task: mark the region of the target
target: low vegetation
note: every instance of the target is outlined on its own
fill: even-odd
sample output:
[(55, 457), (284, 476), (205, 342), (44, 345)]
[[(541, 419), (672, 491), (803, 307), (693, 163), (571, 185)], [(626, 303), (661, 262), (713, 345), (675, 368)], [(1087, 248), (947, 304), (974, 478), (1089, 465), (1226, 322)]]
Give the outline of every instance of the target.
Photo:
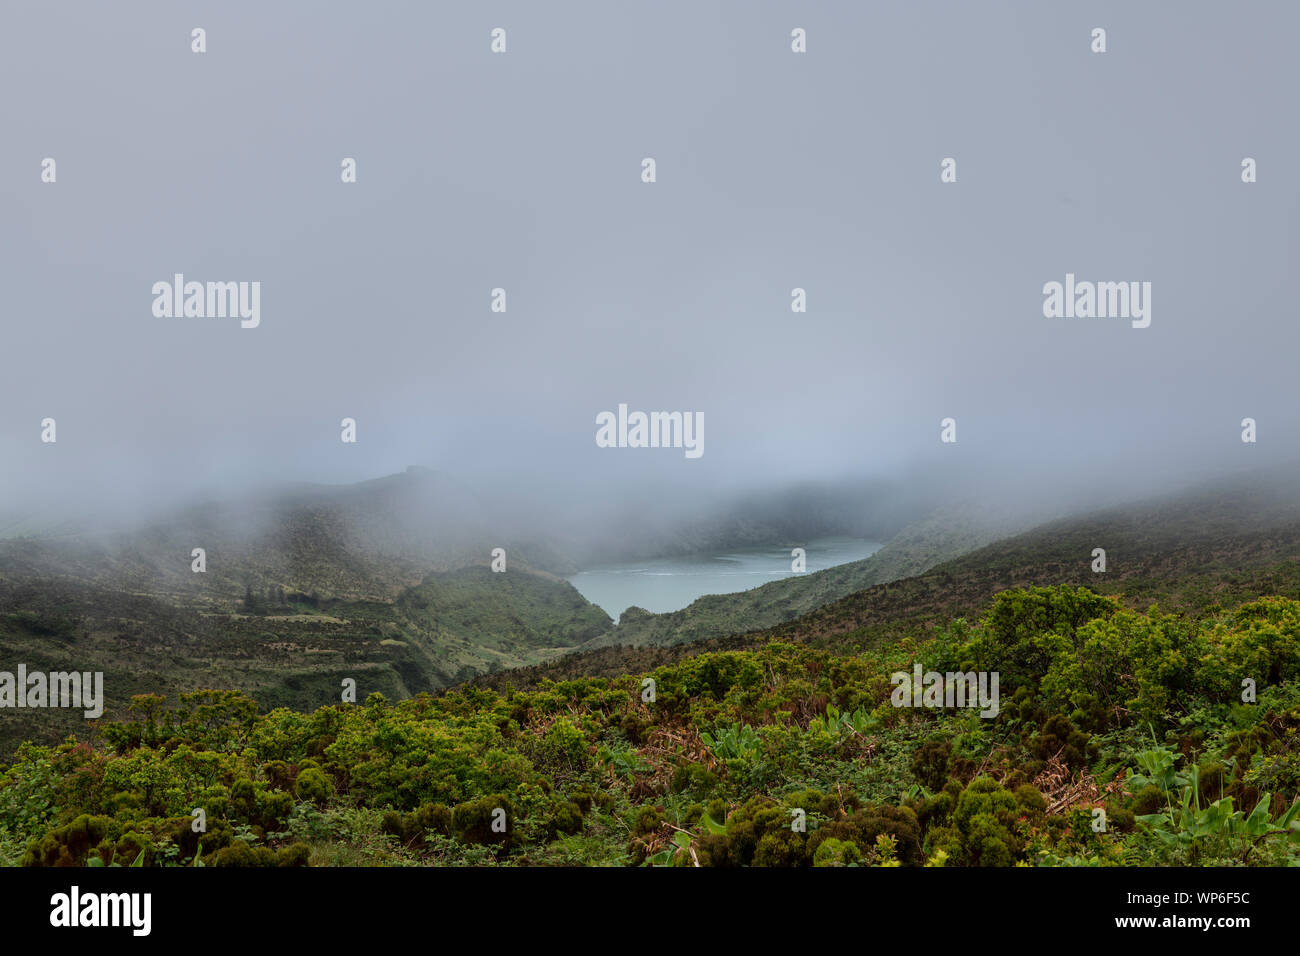
[[(695, 653), (643, 672), (538, 682), (529, 688), (472, 686), (395, 702), (376, 692), (359, 704), (268, 711), (238, 691), (200, 691), (169, 702), (154, 694), (134, 697), (125, 719), (101, 724), (93, 739), (22, 747), (0, 774), (0, 863), (32, 866), (565, 865), (790, 866), (1281, 865), (1300, 861), (1300, 601), (1271, 596), (1196, 615), (1130, 607), (1089, 589), (1060, 586), (1003, 590), (974, 617), (954, 617), (927, 634), (851, 649), (777, 640), (752, 649)], [(892, 673), (923, 671), (998, 671), (1000, 712), (987, 719), (973, 709), (894, 707)]]

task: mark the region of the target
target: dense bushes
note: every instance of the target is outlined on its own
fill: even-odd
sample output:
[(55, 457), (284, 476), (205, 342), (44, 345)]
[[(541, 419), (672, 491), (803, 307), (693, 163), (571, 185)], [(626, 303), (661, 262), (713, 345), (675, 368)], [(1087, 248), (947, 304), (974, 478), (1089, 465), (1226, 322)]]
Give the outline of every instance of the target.
[(299, 843), (276, 850), (261, 846), (252, 846), (240, 841), (217, 852), (209, 864), (215, 866), (258, 867), (287, 867), (307, 865), (310, 851), (306, 845)]
[[(392, 703), (379, 696), (302, 715), (282, 708), (260, 715), (250, 699), (233, 691), (187, 694), (174, 710), (152, 694), (135, 699), (127, 721), (104, 726), (101, 745), (24, 746), (0, 773), (0, 862), (29, 865), (210, 865), (583, 863), (724, 866), (1006, 866), (1019, 864), (1148, 862), (1179, 865), (1217, 857), (1177, 828), (1220, 800), (1250, 809), (1267, 796), (1267, 811), (1280, 821), (1300, 787), (1300, 602), (1269, 598), (1199, 621), (1127, 608), (1081, 588), (1037, 588), (1000, 594), (981, 622), (955, 621), (919, 647), (909, 641), (845, 656), (800, 644), (772, 643), (758, 650), (696, 655), (643, 675), (546, 683), (529, 693), (475, 688)], [(890, 675), (916, 663), (942, 671), (992, 670), (1001, 674), (999, 714), (985, 719), (972, 709), (892, 707)], [(1232, 862), (1294, 862), (1300, 853), (1287, 838), (1221, 857)], [(646, 675), (656, 681), (656, 700), (641, 699)]]
[(931, 848), (945, 852), (950, 865), (987, 866), (1009, 866), (1024, 860), (1033, 824), (1043, 820), (1045, 804), (1040, 793), (1030, 785), (1022, 785), (1013, 793), (988, 777), (974, 779), (965, 789), (953, 785), (927, 809), (928, 837)]

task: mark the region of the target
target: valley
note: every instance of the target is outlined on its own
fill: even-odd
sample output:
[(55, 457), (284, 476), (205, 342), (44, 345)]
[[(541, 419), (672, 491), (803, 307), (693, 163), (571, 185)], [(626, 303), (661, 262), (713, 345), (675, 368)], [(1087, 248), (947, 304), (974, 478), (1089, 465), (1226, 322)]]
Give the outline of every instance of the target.
[[(669, 613), (627, 609), (616, 622), (561, 575), (513, 554), (504, 574), (484, 560), (428, 571), (428, 562), (457, 563), (446, 538), (419, 547), (411, 529), (370, 548), (360, 530), (393, 532), (368, 492), (395, 488), (390, 481), (340, 495), (352, 511), (322, 510), (318, 493), (259, 538), (215, 537), (214, 566), (256, 540), (246, 563), (218, 571), (205, 591), (174, 569), (150, 576), (160, 558), (141, 542), (179, 543), (183, 532), (160, 527), (84, 551), (76, 537), (11, 539), (0, 546), (0, 656), (30, 672), (103, 671), (103, 716), (34, 707), (0, 710), (7, 764), (0, 774), (0, 862), (50, 866), (139, 855), (150, 866), (209, 854), (213, 865), (1013, 865), (1238, 865), (1293, 860), (1289, 834), (1300, 787), (1293, 736), (1300, 712), (1300, 494), (1288, 471), (1220, 480), (1191, 490), (1048, 520), (942, 502), (864, 557), (727, 594), (704, 595)], [(1262, 845), (1178, 835), (1188, 824), (1158, 811), (1196, 779), (1225, 815), (1242, 806), (1284, 836)], [(208, 805), (219, 825), (198, 844), (172, 825), (186, 805)], [(954, 809), (974, 800), (1003, 807), (991, 839)], [(959, 688), (898, 703), (898, 681), (945, 678)], [(134, 793), (125, 768), (138, 765), (172, 780), (169, 790)], [(770, 823), (774, 812), (804, 814), (815, 826), (789, 837)], [(1078, 815), (1104, 812), (1115, 832), (1082, 837)], [(513, 820), (503, 839), (476, 823), (490, 810)], [(1155, 761), (1183, 768), (1152, 785), (1137, 773)], [(692, 567), (701, 559), (677, 555), (635, 564)], [(785, 559), (785, 549), (738, 550), (757, 562)], [(484, 559), (490, 551), (466, 534), (458, 543)], [(1107, 549), (1107, 571), (1094, 571), (1094, 548)]]

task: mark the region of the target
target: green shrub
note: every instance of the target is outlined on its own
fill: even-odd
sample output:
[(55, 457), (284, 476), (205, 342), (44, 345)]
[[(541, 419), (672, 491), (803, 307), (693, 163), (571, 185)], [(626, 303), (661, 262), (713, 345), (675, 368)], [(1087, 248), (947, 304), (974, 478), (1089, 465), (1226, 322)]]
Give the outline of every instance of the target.
[(948, 740), (932, 739), (926, 741), (914, 752), (911, 763), (912, 774), (921, 784), (931, 790), (938, 790), (947, 782), (949, 762), (953, 745)]
[(844, 841), (834, 838), (830, 838), (821, 842), (814, 853), (813, 862), (813, 867), (843, 867), (857, 864), (863, 856), (857, 844), (851, 841)]
[(328, 778), (321, 770), (314, 767), (299, 770), (294, 791), (298, 798), (322, 806), (328, 799), (332, 790), (332, 786)]
[(1020, 819), (1039, 804), (1026, 793), (1019, 796), (1006, 790), (996, 781), (986, 776), (971, 781), (958, 797), (946, 825), (932, 829), (927, 840), (931, 851), (944, 850), (948, 856), (948, 865), (1004, 867), (1025, 860), (1028, 827)]
[(220, 850), (204, 861), (206, 865), (221, 867), (291, 867), (308, 865), (311, 850), (306, 844), (296, 843), (277, 851), (263, 846), (251, 846), (243, 841), (237, 841)]
[(546, 825), (548, 837), (553, 838), (559, 834), (575, 834), (583, 830), (583, 813), (577, 804), (570, 801), (557, 802), (553, 806)]
[(452, 811), (452, 830), (457, 840), (467, 843), (500, 845), (507, 848), (515, 842), (515, 833), (513, 825), (513, 805), (504, 795), (494, 794), (456, 805)]
[[(68, 824), (51, 830), (30, 845), (21, 861), (21, 866), (84, 866), (91, 849), (100, 846), (111, 834), (120, 833), (120, 826), (112, 818), (81, 814)], [(111, 859), (102, 862), (110, 863)]]

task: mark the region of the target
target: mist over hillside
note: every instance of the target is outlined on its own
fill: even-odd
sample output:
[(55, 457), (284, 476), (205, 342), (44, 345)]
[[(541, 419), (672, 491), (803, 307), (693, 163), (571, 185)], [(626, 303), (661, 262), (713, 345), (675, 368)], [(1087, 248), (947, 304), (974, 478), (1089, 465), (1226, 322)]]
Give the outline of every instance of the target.
[[(611, 500), (582, 507), (539, 501), (529, 493), (490, 492), (431, 469), (412, 467), (402, 473), (348, 485), (293, 485), (240, 495), (202, 499), (145, 513), (96, 515), (41, 525), (39, 517), (11, 518), (0, 541), (0, 573), (82, 579), (100, 586), (203, 602), (237, 601), (248, 587), (276, 586), (333, 597), (389, 598), (427, 573), (487, 563), (494, 549), (505, 549), (510, 561), (555, 574), (566, 574), (595, 562), (684, 554), (837, 534), (887, 538), (928, 509), (927, 492), (885, 481), (812, 484), (718, 499), (693, 506), (646, 507), (644, 501)], [(206, 573), (192, 574), (192, 550), (206, 551)]]
[[(905, 640), (925, 642), (957, 618), (977, 615), (998, 593), (1014, 588), (1069, 585), (1119, 597), (1125, 604), (1142, 610), (1158, 604), (1164, 611), (1198, 620), (1260, 596), (1281, 595), (1300, 600), (1300, 469), (1300, 465), (1238, 475), (1185, 490), (1050, 520), (1016, 531), (1011, 524), (1002, 525), (1005, 533), (983, 537), (967, 525), (958, 536), (928, 536), (946, 523), (921, 522), (869, 559), (797, 579), (782, 580), (744, 594), (702, 599), (680, 613), (635, 616), (570, 654), (536, 665), (474, 680), (495, 687), (530, 687), (545, 679), (560, 680), (576, 675), (603, 676), (639, 672), (699, 654), (760, 647), (774, 641), (796, 641), (847, 653), (866, 647), (889, 647)], [(794, 614), (785, 602), (809, 597), (796, 589), (821, 578), (822, 598), (800, 605)], [(1106, 550), (1106, 571), (1095, 571), (1097, 548)]]
[[(583, 527), (539, 512), (524, 515), (449, 477), (422, 468), (346, 486), (303, 485), (172, 509), (136, 527), (12, 537), (0, 541), (0, 652), (35, 667), (101, 670), (106, 674), (107, 713), (115, 715), (136, 692), (175, 696), (207, 687), (239, 687), (263, 705), (309, 708), (335, 699), (344, 678), (396, 699), (445, 689), (484, 674), (581, 673), (586, 666), (604, 669), (771, 637), (862, 632), (881, 636), (975, 607), (1004, 587), (1066, 582), (1122, 591), (1135, 599), (1169, 589), (1187, 604), (1191, 587), (1248, 594), (1268, 573), (1285, 594), (1300, 535), (1300, 472), (1292, 467), (1239, 474), (1180, 491), (1076, 513), (1078, 490), (994, 501), (986, 496), (951, 497), (954, 489), (873, 483), (808, 486), (730, 500), (704, 520), (676, 514), (679, 524)], [(804, 535), (871, 530), (887, 543), (872, 557), (733, 594), (705, 596), (681, 611), (655, 615), (629, 608), (616, 623), (562, 578), (584, 558), (798, 541)], [(78, 718), (53, 712), (8, 721), (4, 740), (56, 736), (78, 726)], [(1093, 548), (1106, 547), (1111, 565), (1103, 576), (1088, 570)], [(495, 547), (505, 549), (504, 575), (490, 568)], [(204, 547), (206, 570), (196, 574), (191, 548)]]

